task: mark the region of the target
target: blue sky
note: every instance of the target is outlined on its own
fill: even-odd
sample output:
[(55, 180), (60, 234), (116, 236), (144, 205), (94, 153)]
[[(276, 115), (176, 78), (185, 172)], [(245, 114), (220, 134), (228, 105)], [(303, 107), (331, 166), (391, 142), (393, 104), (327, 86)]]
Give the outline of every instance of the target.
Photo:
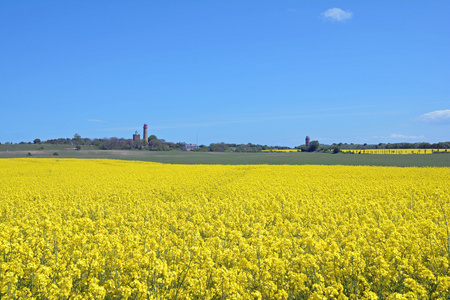
[(0, 142), (17, 142), (73, 136), (76, 132), (83, 137), (120, 137), (129, 138), (147, 122), (150, 133), (168, 141), (201, 143), (224, 142), (295, 146), (302, 144), (306, 135), (322, 143), (436, 142), (450, 140), (450, 1), (245, 1), (37, 1), (1, 0), (0, 8)]

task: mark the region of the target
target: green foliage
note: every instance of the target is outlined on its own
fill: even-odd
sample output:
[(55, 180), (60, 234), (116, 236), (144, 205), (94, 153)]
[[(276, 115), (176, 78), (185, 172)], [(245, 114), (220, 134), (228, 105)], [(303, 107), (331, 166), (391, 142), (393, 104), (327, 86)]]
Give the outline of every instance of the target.
[(192, 150), (192, 151), (197, 152), (209, 152), (212, 150), (209, 147), (204, 145), (200, 145), (197, 149)]
[(151, 136), (149, 137), (148, 146), (149, 150), (154, 151), (160, 151), (169, 150), (168, 147), (166, 147), (165, 143), (164, 143), (160, 140), (156, 138), (157, 139), (152, 138), (152, 139), (149, 138), (153, 136)]
[(222, 142), (223, 143), (216, 143), (210, 144), (210, 147), (211, 151), (216, 152), (224, 152), (229, 149), (229, 146)]
[(311, 140), (310, 145), (308, 149), (308, 152), (312, 152), (321, 150), (320, 149), (320, 145), (319, 142), (315, 140), (316, 141), (312, 141)]
[(53, 155), (54, 156), (59, 156), (58, 152), (54, 152)]
[(41, 143), (41, 140), (38, 138), (34, 139), (33, 142), (35, 144), (37, 144)]

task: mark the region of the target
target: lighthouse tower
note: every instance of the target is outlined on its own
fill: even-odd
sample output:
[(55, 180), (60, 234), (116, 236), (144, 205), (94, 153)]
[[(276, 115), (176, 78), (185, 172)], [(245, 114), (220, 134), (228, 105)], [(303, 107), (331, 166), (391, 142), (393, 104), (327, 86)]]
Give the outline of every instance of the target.
[(148, 130), (147, 132), (148, 127), (147, 124), (144, 124), (143, 129), (143, 138), (146, 142), (148, 139)]
[(306, 135), (305, 142), (306, 147), (309, 147), (310, 145), (310, 138), (311, 137), (307, 136)]

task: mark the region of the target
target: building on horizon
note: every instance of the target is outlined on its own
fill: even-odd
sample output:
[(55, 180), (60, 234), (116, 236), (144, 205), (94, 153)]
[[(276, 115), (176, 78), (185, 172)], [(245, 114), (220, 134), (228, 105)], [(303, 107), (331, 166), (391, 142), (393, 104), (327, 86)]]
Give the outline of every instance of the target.
[(133, 136), (133, 141), (140, 141), (140, 135), (136, 129), (135, 135), (134, 133)]
[(308, 136), (306, 136), (305, 140), (305, 144), (308, 148), (310, 145), (310, 137)]
[(190, 150), (198, 149), (199, 147), (198, 145), (190, 143), (185, 143), (183, 148), (187, 151), (192, 151)]

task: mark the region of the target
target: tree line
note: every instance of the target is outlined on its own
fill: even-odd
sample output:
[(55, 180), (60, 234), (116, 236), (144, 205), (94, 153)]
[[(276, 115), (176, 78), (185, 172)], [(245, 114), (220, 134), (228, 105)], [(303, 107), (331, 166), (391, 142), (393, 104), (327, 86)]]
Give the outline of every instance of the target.
[[(115, 149), (122, 150), (129, 150), (133, 149), (154, 151), (189, 150), (199, 152), (260, 152), (263, 150), (274, 150), (293, 149), (285, 146), (272, 146), (249, 143), (245, 144), (229, 143), (212, 143), (209, 145), (200, 145), (200, 146), (188, 144), (184, 142), (168, 142), (164, 139), (160, 139), (154, 135), (150, 135), (147, 140), (136, 140), (115, 137), (105, 138), (82, 138), (79, 134), (75, 134), (73, 138), (59, 138), (42, 141), (38, 138), (33, 141), (33, 144), (68, 145), (73, 145), (79, 150), (83, 146), (92, 146), (102, 150), (111, 150)], [(309, 146), (301, 145), (293, 148), (303, 152), (327, 152), (338, 153), (342, 149), (450, 149), (450, 142), (427, 143), (429, 142), (411, 143), (404, 142), (400, 143), (359, 144), (349, 143), (333, 143), (332, 145), (320, 144), (319, 141), (311, 141)], [(30, 143), (21, 142), (18, 144), (32, 144)]]
[[(93, 146), (101, 150), (129, 150), (133, 149), (154, 151), (187, 150), (202, 152), (259, 152), (263, 150), (278, 149), (289, 149), (289, 147), (279, 146), (273, 146), (261, 145), (249, 143), (245, 144), (225, 143), (211, 143), (209, 146), (205, 145), (193, 145), (183, 142), (167, 142), (166, 140), (157, 138), (155, 135), (150, 135), (147, 141), (143, 140), (134, 141), (131, 139), (127, 139), (114, 137), (106, 138), (96, 138), (92, 139), (88, 138), (82, 138), (79, 134), (75, 134), (73, 138), (65, 138), (51, 139), (43, 141), (36, 139), (32, 142), (35, 144), (66, 145), (74, 146), (78, 149), (81, 149), (81, 146)], [(21, 142), (23, 144), (27, 143)]]
[(365, 144), (343, 143), (334, 143), (331, 145), (327, 145), (321, 144), (317, 141), (311, 141), (310, 146), (301, 145), (295, 148), (302, 151), (311, 152), (329, 152), (336, 153), (341, 152), (341, 149), (356, 149), (360, 150), (367, 149), (450, 149), (450, 142), (446, 142), (430, 143), (426, 142), (414, 143), (400, 142), (402, 143), (387, 143), (371, 144), (363, 143)]
[(445, 142), (431, 143), (426, 142), (410, 143), (406, 142), (396, 143), (390, 143), (368, 144), (367, 143), (361, 144), (357, 144), (349, 143), (351, 144), (343, 143), (337, 143), (339, 144), (334, 143), (333, 146), (337, 146), (343, 149), (450, 149), (450, 141)]

